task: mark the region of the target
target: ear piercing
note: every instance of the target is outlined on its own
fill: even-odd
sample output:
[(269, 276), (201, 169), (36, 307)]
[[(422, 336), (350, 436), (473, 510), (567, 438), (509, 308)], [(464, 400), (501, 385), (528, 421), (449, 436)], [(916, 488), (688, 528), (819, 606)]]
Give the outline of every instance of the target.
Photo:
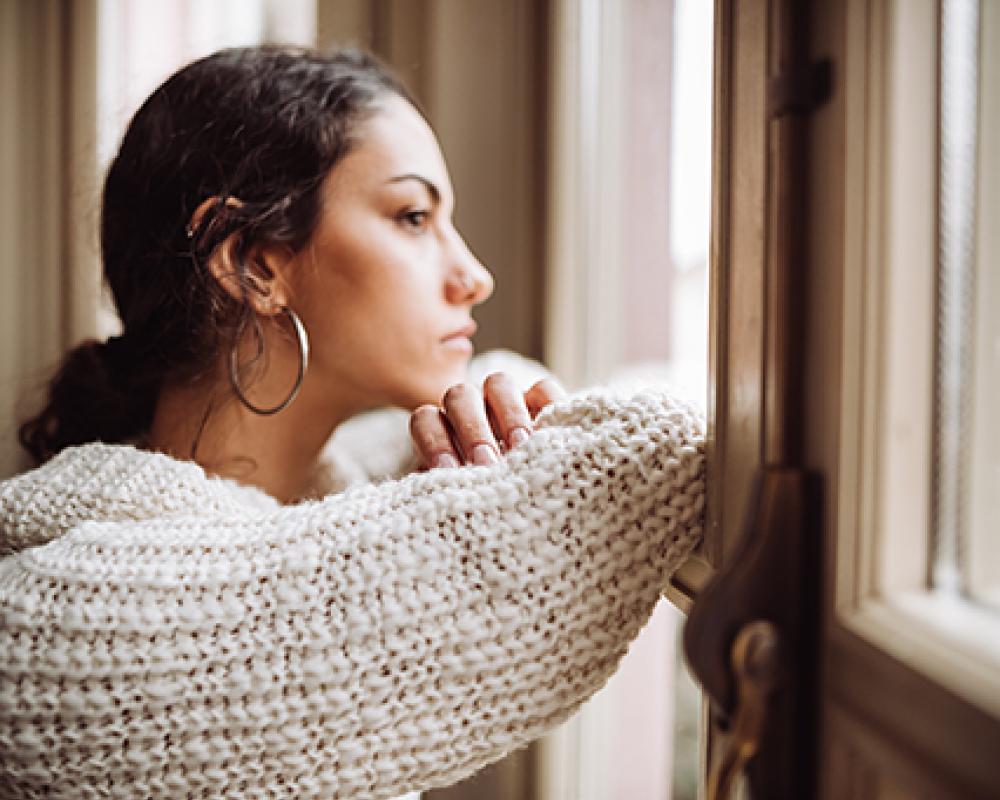
[(209, 211), (214, 211), (220, 202), (225, 206), (231, 208), (240, 208), (244, 204), (237, 198), (229, 196), (224, 198), (220, 196), (216, 196), (207, 198), (197, 207), (185, 227), (185, 234), (188, 239), (193, 239), (198, 233), (204, 218)]

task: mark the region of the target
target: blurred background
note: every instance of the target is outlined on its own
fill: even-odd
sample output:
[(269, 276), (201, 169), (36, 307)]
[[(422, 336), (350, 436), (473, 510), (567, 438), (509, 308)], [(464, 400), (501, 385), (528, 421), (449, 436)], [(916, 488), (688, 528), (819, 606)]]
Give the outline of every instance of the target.
[[(83, 337), (114, 333), (117, 322), (101, 291), (97, 227), (101, 177), (131, 115), (147, 95), (180, 65), (222, 47), (273, 41), (331, 48), (350, 44), (372, 50), (393, 66), (416, 95), (441, 141), (457, 193), (456, 225), (497, 278), (497, 293), (478, 313), (477, 350), (505, 347), (542, 360), (571, 387), (615, 379), (663, 379), (696, 403), (705, 405), (713, 31), (712, 0), (36, 0), (0, 0), (0, 181), (0, 275), (0, 477), (25, 466), (15, 441), (17, 421), (37, 406), (40, 391), (63, 350)], [(425, 794), (431, 798), (588, 800), (696, 797), (698, 696), (677, 657), (678, 612), (664, 602), (609, 686), (563, 729), (459, 786)]]

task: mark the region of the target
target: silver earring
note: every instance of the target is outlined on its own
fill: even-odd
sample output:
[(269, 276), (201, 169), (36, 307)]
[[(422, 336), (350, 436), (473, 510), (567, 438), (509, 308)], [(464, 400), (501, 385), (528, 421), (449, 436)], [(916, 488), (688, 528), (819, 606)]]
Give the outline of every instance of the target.
[(238, 362), (238, 348), (239, 342), (242, 337), (243, 325), (238, 329), (236, 340), (230, 353), (230, 379), (232, 387), (240, 402), (253, 413), (264, 416), (274, 415), (287, 408), (295, 399), (302, 386), (305, 373), (308, 367), (309, 351), (309, 342), (305, 328), (297, 314), (290, 308), (282, 305), (281, 310), (290, 320), (295, 331), (299, 354), (299, 367), (295, 382), (288, 396), (279, 404), (270, 408), (261, 408), (253, 404), (246, 396), (239, 385)]

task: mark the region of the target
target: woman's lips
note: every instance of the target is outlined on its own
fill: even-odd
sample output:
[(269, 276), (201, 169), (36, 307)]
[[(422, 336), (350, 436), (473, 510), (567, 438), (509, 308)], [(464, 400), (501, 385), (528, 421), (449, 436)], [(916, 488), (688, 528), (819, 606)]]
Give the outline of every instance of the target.
[(472, 353), (474, 349), (471, 340), (477, 329), (475, 321), (471, 321), (459, 329), (443, 337), (442, 344), (451, 349), (457, 350), (466, 353)]

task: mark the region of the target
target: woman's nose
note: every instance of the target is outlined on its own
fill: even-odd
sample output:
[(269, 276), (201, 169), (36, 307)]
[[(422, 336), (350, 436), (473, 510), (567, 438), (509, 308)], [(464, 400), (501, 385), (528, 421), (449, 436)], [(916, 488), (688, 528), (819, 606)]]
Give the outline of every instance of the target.
[(457, 255), (448, 275), (446, 286), (448, 300), (453, 303), (475, 305), (483, 302), (490, 297), (494, 288), (494, 280), (492, 274), (475, 256), (461, 238), (457, 236)]

